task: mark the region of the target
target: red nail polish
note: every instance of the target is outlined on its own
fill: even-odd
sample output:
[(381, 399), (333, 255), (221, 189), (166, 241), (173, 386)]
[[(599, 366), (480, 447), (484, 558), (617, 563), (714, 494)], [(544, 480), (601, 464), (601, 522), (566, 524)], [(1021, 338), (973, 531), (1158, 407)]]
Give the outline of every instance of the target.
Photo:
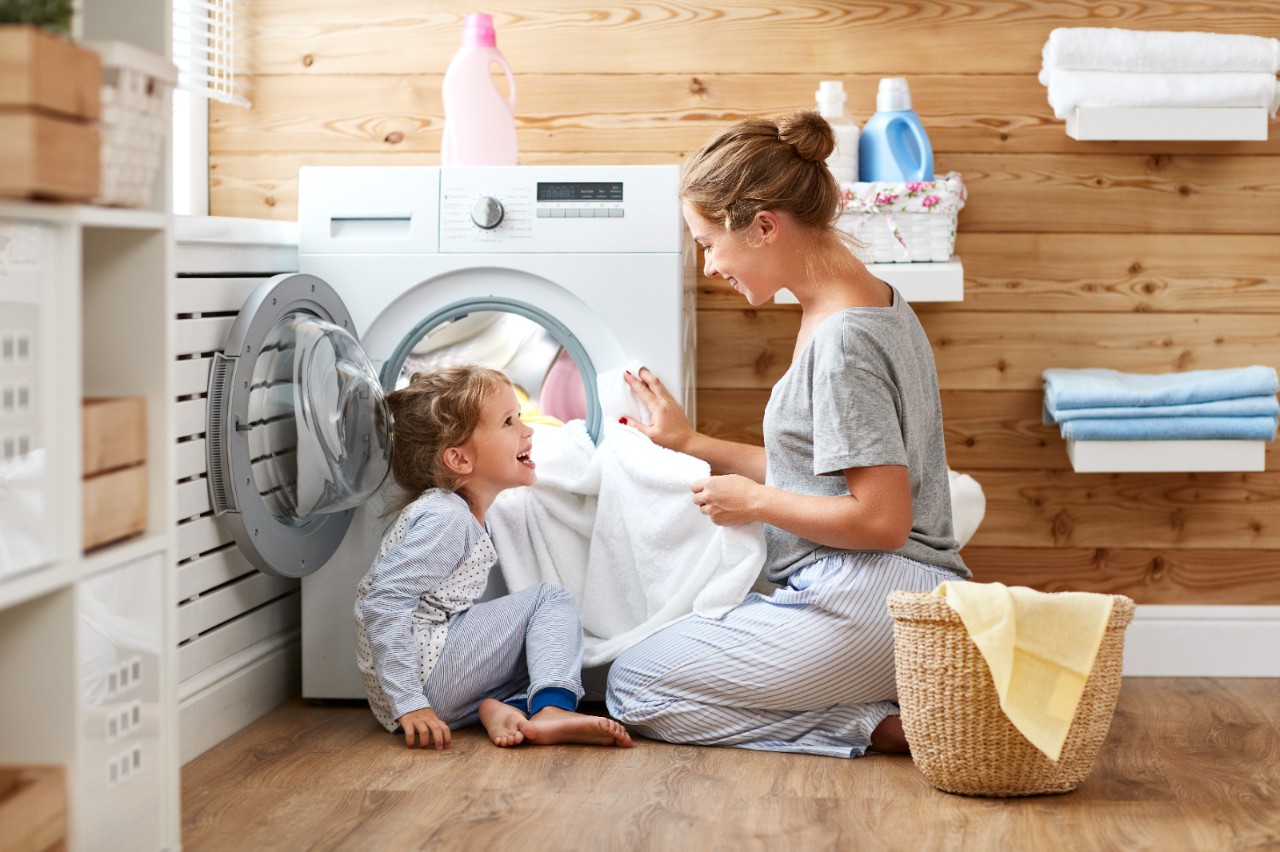
[(627, 418), (625, 417), (620, 417), (618, 422), (626, 426), (627, 422)]

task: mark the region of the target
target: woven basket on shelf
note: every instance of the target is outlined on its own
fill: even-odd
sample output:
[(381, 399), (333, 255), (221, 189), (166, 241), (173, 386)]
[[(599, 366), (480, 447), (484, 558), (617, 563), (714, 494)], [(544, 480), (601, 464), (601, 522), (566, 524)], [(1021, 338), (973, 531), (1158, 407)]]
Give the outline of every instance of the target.
[(1124, 630), (1133, 618), (1134, 602), (1116, 594), (1106, 630), (1058, 762), (1053, 762), (1028, 741), (1005, 716), (986, 662), (966, 631), (960, 618), (943, 596), (897, 591), (888, 596), (888, 609), (894, 620), (896, 671), (902, 722), (915, 764), (934, 786), (946, 792), (983, 796), (1021, 796), (1072, 791), (1087, 777), (1109, 728), (1120, 687)]
[(865, 247), (861, 255), (865, 263), (946, 262), (952, 258), (957, 230), (957, 213), (921, 213), (899, 212), (888, 218), (880, 214), (846, 212), (840, 216), (836, 226), (861, 241)]
[(103, 69), (101, 134), (101, 193), (93, 200), (98, 204), (138, 208), (147, 206), (151, 200), (156, 177), (160, 174), (166, 153), (164, 145), (171, 121), (171, 94), (177, 79), (175, 67), (162, 57), (125, 42), (89, 42), (101, 55)]

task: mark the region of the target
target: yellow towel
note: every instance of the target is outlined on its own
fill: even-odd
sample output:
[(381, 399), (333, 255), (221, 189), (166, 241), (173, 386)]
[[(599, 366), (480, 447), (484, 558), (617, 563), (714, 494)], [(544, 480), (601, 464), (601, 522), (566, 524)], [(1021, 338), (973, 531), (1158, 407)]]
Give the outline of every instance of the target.
[(1003, 712), (1027, 739), (1054, 762), (1058, 760), (1088, 676), (1092, 668), (1111, 612), (1112, 600), (1108, 595), (1085, 593), (1047, 594), (1023, 587), (1007, 587), (1000, 583), (945, 582), (935, 589), (961, 617), (965, 627), (989, 667)]

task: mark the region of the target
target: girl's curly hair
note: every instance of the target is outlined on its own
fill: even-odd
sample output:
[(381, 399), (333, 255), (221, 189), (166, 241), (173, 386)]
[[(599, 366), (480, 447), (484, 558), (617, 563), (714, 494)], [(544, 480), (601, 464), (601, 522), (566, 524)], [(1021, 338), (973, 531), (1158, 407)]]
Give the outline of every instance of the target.
[(446, 449), (464, 444), (474, 432), (479, 422), (483, 405), (495, 391), (510, 384), (508, 377), (500, 371), (476, 365), (460, 365), (412, 375), (409, 385), (387, 395), (386, 401), (393, 418), (393, 438), (391, 460), (391, 476), (403, 492), (388, 508), (388, 514), (397, 513), (428, 489), (437, 488), (452, 492), (457, 490), (464, 482), (445, 465), (443, 455)]

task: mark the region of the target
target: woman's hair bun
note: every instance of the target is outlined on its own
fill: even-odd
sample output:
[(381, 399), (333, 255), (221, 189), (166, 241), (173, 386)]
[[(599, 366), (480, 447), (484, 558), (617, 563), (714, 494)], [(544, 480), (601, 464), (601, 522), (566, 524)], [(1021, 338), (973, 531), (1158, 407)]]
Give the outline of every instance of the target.
[(813, 162), (824, 162), (831, 155), (835, 148), (834, 134), (828, 122), (817, 111), (800, 111), (791, 115), (777, 119), (778, 133), (780, 140), (794, 149), (800, 158)]

